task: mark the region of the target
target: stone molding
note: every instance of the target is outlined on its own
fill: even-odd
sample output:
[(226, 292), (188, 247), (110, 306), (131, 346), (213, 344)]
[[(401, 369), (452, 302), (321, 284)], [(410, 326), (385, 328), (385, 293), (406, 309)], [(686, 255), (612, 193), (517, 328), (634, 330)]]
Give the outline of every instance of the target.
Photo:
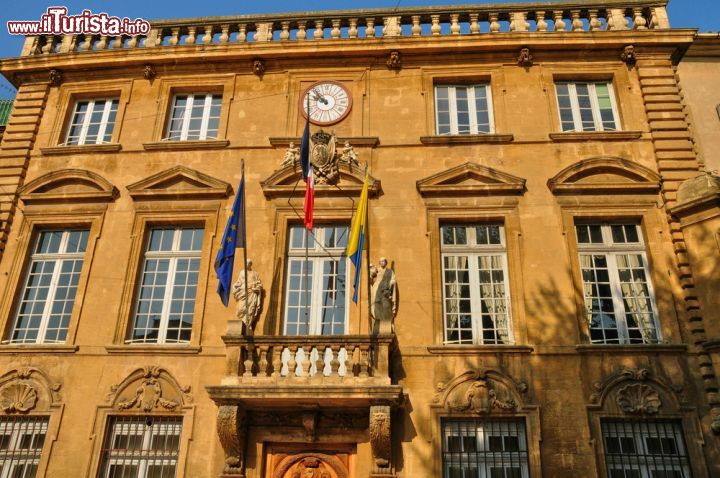
[(168, 371), (158, 366), (150, 365), (131, 372), (121, 383), (111, 386), (108, 400), (116, 410), (127, 410), (138, 409), (143, 412), (147, 413), (155, 411), (178, 411), (193, 401), (189, 386), (182, 387)]
[(567, 132), (549, 133), (549, 138), (555, 142), (570, 142), (593, 141), (630, 141), (642, 138), (642, 131), (606, 131), (594, 132)]
[(432, 196), (475, 195), (519, 195), (524, 193), (526, 180), (477, 163), (467, 162), (425, 178), (416, 182), (416, 188), (423, 197)]
[(212, 199), (229, 197), (233, 191), (231, 185), (226, 182), (182, 165), (178, 165), (127, 186), (130, 196), (135, 200), (178, 199)]
[(438, 135), (424, 136), (420, 137), (421, 144), (434, 145), (464, 144), (485, 143), (511, 143), (514, 139), (514, 134), (475, 134), (461, 135)]
[(120, 194), (117, 188), (97, 173), (82, 169), (60, 169), (39, 177), (29, 182), (18, 190), (19, 197), (27, 204), (49, 202), (53, 203), (62, 202), (109, 202), (118, 198)]
[(622, 413), (634, 415), (655, 415), (659, 413), (661, 405), (667, 413), (678, 411), (684, 403), (683, 390), (682, 386), (671, 384), (653, 375), (649, 369), (639, 368), (641, 369), (624, 368), (607, 376), (601, 381), (592, 384), (593, 392), (590, 397), (588, 408), (595, 409), (603, 409), (612, 413), (615, 406)]
[(207, 149), (221, 149), (229, 146), (229, 140), (183, 140), (173, 141), (167, 140), (165, 141), (147, 142), (143, 144), (143, 148), (148, 151), (175, 151), (184, 150)]
[[(337, 144), (343, 144), (348, 141), (352, 147), (368, 147), (372, 148), (378, 146), (381, 138), (373, 136), (356, 136), (354, 137), (337, 137)], [(288, 147), (292, 143), (298, 145), (302, 142), (300, 137), (270, 137), (269, 141), (272, 147)]]
[(47, 411), (60, 405), (60, 394), (61, 384), (53, 380), (43, 371), (34, 367), (22, 367), (9, 371), (0, 377), (0, 407), (6, 414), (17, 413), (27, 413), (34, 410)]
[(548, 187), (555, 195), (566, 194), (578, 195), (583, 194), (657, 194), (660, 189), (660, 176), (655, 172), (633, 161), (615, 157), (596, 157), (580, 161), (562, 170), (547, 182)]
[(46, 156), (57, 155), (70, 155), (87, 154), (110, 153), (118, 152), (122, 150), (122, 145), (118, 143), (105, 143), (101, 144), (69, 145), (63, 145), (51, 147), (46, 147), (40, 148), (41, 154)]
[[(260, 183), (261, 187), (266, 198), (287, 197), (303, 197), (306, 189), (302, 186), (298, 186), (302, 173), (299, 165), (289, 165), (276, 171)], [(365, 174), (361, 168), (351, 166), (345, 163), (337, 164), (339, 175), (339, 186), (315, 183), (315, 198), (326, 196), (359, 197), (361, 192)], [(380, 180), (370, 176), (368, 193), (370, 197), (377, 197), (382, 191)]]

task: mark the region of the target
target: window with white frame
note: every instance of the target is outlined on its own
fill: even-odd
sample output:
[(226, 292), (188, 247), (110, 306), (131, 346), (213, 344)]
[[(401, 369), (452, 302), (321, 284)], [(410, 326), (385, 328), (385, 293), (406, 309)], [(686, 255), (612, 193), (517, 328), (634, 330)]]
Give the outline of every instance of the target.
[(673, 421), (629, 421), (603, 420), (602, 431), (608, 478), (691, 478), (691, 474), (687, 451), (680, 423)]
[(494, 132), (491, 90), (489, 84), (477, 84), (473, 85), (435, 85), (436, 130), (438, 135), (467, 134), (481, 134)]
[(508, 344), (513, 342), (511, 327), (510, 299), (507, 270), (507, 260), (504, 227), (498, 224), (450, 224), (441, 226), (441, 249), (443, 288), (443, 300), (445, 344)]
[(139, 281), (133, 328), (128, 343), (189, 343), (191, 335), (203, 238), (203, 229), (195, 227), (154, 227), (150, 231)]
[(315, 227), (311, 233), (301, 226), (291, 226), (289, 233), (286, 290), (285, 297), (285, 335), (341, 335), (347, 333), (347, 320), (348, 298), (346, 294), (347, 272), (347, 260), (345, 253), (348, 236), (348, 226), (327, 225)]
[(520, 419), (492, 419), (484, 420), (474, 419), (464, 420), (448, 419), (442, 421), (443, 435), (442, 453), (443, 469), (443, 478), (529, 478), (529, 465), (528, 446), (524, 421)]
[(99, 476), (105, 478), (174, 478), (176, 474), (182, 428), (182, 417), (168, 416), (110, 416), (105, 438)]
[(88, 240), (89, 230), (67, 230), (46, 230), (38, 232), (26, 272), (24, 285), (21, 293), (13, 326), (8, 341), (12, 343), (65, 343)]
[(115, 122), (118, 108), (118, 98), (103, 98), (101, 99), (82, 100), (76, 102), (69, 127), (65, 144), (70, 145), (103, 144), (111, 142)]
[(174, 96), (167, 131), (167, 140), (176, 141), (217, 139), (222, 99), (222, 95), (209, 93), (201, 93), (197, 94), (179, 94)]
[(576, 229), (580, 266), (582, 276), (586, 316), (589, 324), (591, 342), (601, 344), (631, 344), (658, 343), (660, 336), (657, 328), (654, 298), (641, 231), (637, 224), (629, 223), (577, 223)]
[(35, 478), (40, 460), (48, 428), (49, 417), (31, 416), (7, 416), (0, 418), (0, 478)]
[(572, 132), (605, 131), (615, 131), (620, 129), (616, 103), (612, 83), (608, 82), (556, 82), (555, 85), (562, 131)]

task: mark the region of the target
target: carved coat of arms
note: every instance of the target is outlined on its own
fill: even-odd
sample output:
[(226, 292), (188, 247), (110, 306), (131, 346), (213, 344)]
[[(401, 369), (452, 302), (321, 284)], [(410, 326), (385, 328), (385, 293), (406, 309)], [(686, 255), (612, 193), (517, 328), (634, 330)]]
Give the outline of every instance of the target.
[(316, 175), (315, 180), (316, 184), (337, 184), (339, 180), (338, 159), (336, 152), (336, 137), (334, 133), (330, 134), (320, 130), (312, 135), (311, 142), (310, 159)]

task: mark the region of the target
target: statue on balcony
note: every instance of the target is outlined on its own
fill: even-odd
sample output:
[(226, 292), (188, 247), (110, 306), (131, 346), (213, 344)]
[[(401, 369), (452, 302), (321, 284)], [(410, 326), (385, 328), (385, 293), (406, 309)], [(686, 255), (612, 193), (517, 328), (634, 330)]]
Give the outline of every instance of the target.
[(394, 271), (388, 265), (387, 258), (381, 257), (379, 261), (379, 267), (372, 265), (370, 266), (371, 290), (371, 314), (375, 321), (374, 329), (376, 333), (385, 334), (392, 333), (393, 329), (392, 323), (397, 311), (397, 296), (396, 277)]
[(296, 147), (294, 142), (290, 142), (289, 146), (285, 153), (283, 160), (281, 164), (281, 169), (289, 166), (293, 166), (299, 162), (300, 156), (300, 148)]
[[(252, 335), (255, 323), (259, 315), (263, 288), (258, 272), (252, 270), (252, 261), (248, 259), (246, 267), (246, 270), (241, 271), (236, 281), (233, 286), (233, 295), (237, 302), (236, 318), (244, 323), (244, 335)], [(247, 275), (247, 286), (246, 283), (246, 273)]]
[(358, 167), (359, 165), (358, 156), (350, 142), (346, 140), (339, 159), (339, 162), (348, 164), (352, 168), (353, 166)]

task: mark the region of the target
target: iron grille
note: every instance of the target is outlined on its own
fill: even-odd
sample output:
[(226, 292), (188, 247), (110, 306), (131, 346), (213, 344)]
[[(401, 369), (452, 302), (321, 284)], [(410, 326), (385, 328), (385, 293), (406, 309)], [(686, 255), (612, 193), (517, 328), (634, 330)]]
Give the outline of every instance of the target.
[(528, 449), (525, 426), (523, 419), (476, 420), (461, 420), (449, 419), (443, 421), (443, 478), (529, 478)]
[(691, 478), (687, 451), (680, 423), (672, 421), (602, 421), (602, 430), (608, 478)]
[(35, 478), (47, 432), (49, 418), (37, 416), (5, 416), (0, 419), (0, 476), (16, 478)]
[(182, 417), (158, 416), (111, 416), (108, 421), (99, 478), (175, 478), (176, 470), (182, 426)]

